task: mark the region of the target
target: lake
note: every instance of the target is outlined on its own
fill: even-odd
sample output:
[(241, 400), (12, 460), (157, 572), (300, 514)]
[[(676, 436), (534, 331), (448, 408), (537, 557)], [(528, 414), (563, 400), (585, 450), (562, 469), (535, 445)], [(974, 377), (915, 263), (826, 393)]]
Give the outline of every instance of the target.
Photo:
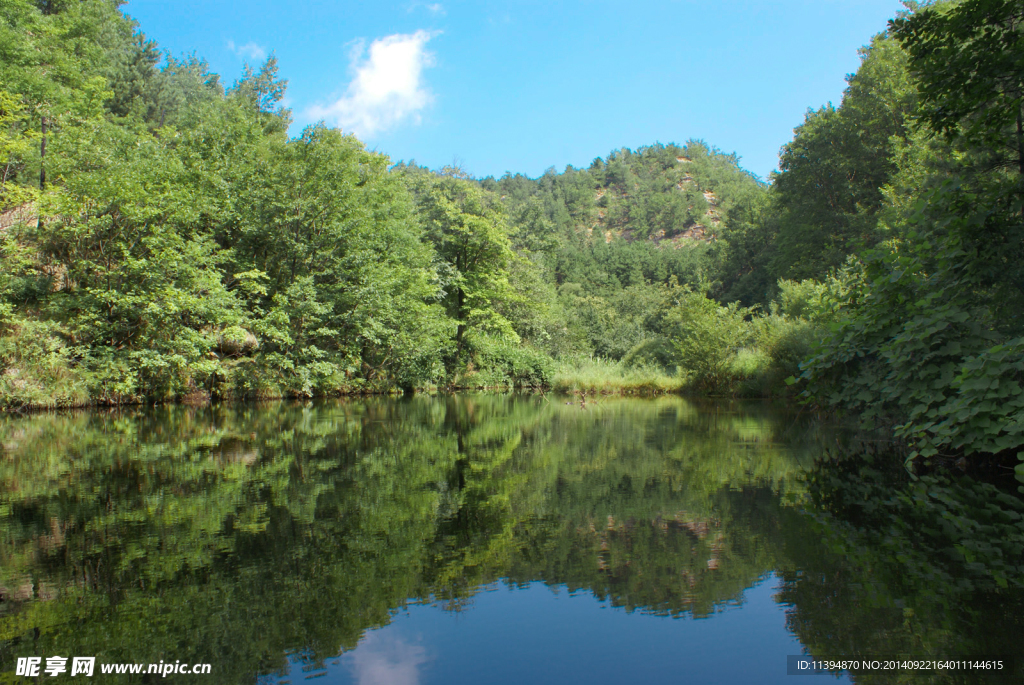
[[(981, 483), (956, 472), (912, 478), (879, 446), (768, 403), (698, 402), (677, 398), (578, 401), (556, 396), (467, 394), (248, 405), (98, 410), (0, 419), (0, 682), (28, 682), (15, 674), (33, 659), (95, 657), (96, 679), (105, 682), (433, 684), (437, 683), (776, 683), (791, 682), (1021, 682), (1024, 624), (1024, 508), (1014, 482)], [(953, 668), (858, 668), (800, 676), (788, 675), (789, 655), (848, 660), (954, 660)], [(210, 664), (210, 675), (100, 674), (102, 664)], [(52, 678), (41, 671), (39, 682), (81, 681), (64, 671)]]

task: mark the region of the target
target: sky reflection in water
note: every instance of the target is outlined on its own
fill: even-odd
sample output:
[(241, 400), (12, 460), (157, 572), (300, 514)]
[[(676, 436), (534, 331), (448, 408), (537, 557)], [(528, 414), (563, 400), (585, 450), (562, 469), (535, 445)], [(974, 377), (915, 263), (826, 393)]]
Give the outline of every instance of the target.
[[(774, 599), (779, 580), (771, 575), (746, 590), (741, 600), (706, 618), (678, 620), (626, 612), (595, 600), (591, 595), (536, 583), (517, 588), (497, 584), (481, 590), (467, 609), (452, 613), (436, 605), (410, 607), (385, 627), (367, 633), (355, 650), (324, 664), (322, 668), (304, 670), (302, 659), (293, 660), (289, 676), (267, 682), (296, 682), (307, 677), (317, 677), (316, 682), (361, 685), (429, 685), (435, 683), (625, 683), (788, 683), (782, 655), (803, 653), (799, 640), (786, 629), (783, 608)], [(799, 682), (849, 682), (848, 676), (823, 675)]]

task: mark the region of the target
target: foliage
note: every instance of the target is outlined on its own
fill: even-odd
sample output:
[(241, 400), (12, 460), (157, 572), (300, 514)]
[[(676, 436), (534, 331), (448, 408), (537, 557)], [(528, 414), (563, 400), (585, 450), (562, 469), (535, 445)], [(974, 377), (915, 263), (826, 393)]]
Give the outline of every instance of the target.
[(830, 314), (827, 297), (828, 285), (820, 282), (808, 279), (799, 282), (785, 279), (780, 279), (778, 283), (778, 294), (775, 300), (779, 315), (793, 319), (804, 319), (816, 322), (827, 321)]
[(17, 317), (4, 322), (5, 333), (0, 339), (0, 361), (4, 370), (0, 378), (0, 409), (20, 409), (26, 407), (65, 407), (83, 405), (89, 398), (88, 380), (73, 364), (73, 351), (62, 338), (58, 329), (50, 323)]
[[(401, 179), (388, 171), (389, 162), (338, 131), (312, 125), (294, 140), (285, 134), (291, 116), (280, 104), (286, 85), (272, 56), (258, 69), (248, 69), (227, 93), (201, 60), (165, 58), (110, 1), (74, 3), (43, 13), (30, 3), (12, 0), (4, 12), (2, 139), (5, 170), (2, 209), (38, 197), (38, 219), (4, 234), (0, 295), (5, 349), (23, 351), (3, 355), (3, 372), (22, 380), (4, 384), (5, 405), (38, 405), (159, 401), (189, 397), (311, 395), (431, 384), (445, 373), (438, 361), (454, 330), (439, 304), (441, 281), (432, 251), (413, 217), (414, 207)], [(74, 380), (74, 393), (52, 379), (55, 352), (39, 352), (24, 339), (38, 328), (59, 354), (61, 373)], [(246, 345), (227, 346), (228, 331), (243, 331)]]
[(987, 152), (987, 163), (995, 167), (1008, 167), (1024, 175), (1024, 147), (1022, 143), (1022, 114), (1024, 106), (1024, 36), (1020, 29), (1024, 16), (1024, 7), (1017, 0), (967, 0), (963, 2), (937, 4), (891, 22), (892, 31), (912, 57), (914, 74), (918, 77), (921, 103), (919, 117), (933, 131)]
[(453, 379), (452, 384), (457, 387), (547, 387), (551, 385), (554, 368), (554, 362), (548, 355), (532, 347), (514, 342), (506, 338), (489, 336), (485, 334), (473, 334), (466, 340), (470, 360), (464, 371)]
[(20, 125), (23, 120), (25, 107), (16, 96), (0, 88), (0, 159), (3, 165), (0, 175), (0, 212), (19, 206), (32, 200), (34, 195), (33, 189), (15, 183), (19, 173), (23, 171), (26, 160), (32, 154), (34, 139), (34, 131), (24, 130)]
[[(965, 2), (928, 6), (892, 22), (893, 33), (909, 53), (909, 68), (921, 86), (919, 121), (935, 128), (917, 131), (918, 140), (937, 132), (945, 135), (946, 146), (934, 144), (916, 159), (901, 152), (900, 188), (891, 186), (885, 191), (899, 209), (890, 215), (904, 237), (881, 245), (848, 265), (827, 297), (838, 316), (829, 335), (803, 370), (809, 396), (821, 404), (857, 413), (868, 423), (887, 425), (908, 444), (910, 460), (994, 454), (1001, 458), (1024, 453), (1020, 398), (1022, 329), (1016, 313), (1024, 299), (1024, 280), (1021, 276), (1021, 192), (1024, 169), (1007, 163), (1005, 139), (1020, 110), (1018, 54), (1006, 51), (1019, 32), (1013, 21), (1016, 3)], [(995, 101), (1009, 103), (1011, 112), (988, 113)]]
[(663, 368), (671, 372), (675, 370), (676, 360), (675, 350), (668, 339), (659, 336), (644, 339), (635, 345), (623, 358), (621, 362), (626, 368), (658, 367)]
[(509, 270), (513, 256), (504, 209), (496, 197), (467, 180), (456, 176), (415, 176), (417, 200), (427, 239), (432, 243), (442, 266), (446, 291), (444, 303), (448, 314), (456, 323), (454, 356), (449, 360), (449, 372), (453, 370), (463, 352), (468, 331), (491, 334), (518, 342), (518, 338), (509, 321), (499, 312), (498, 303), (518, 298), (509, 282)]
[[(1005, 452), (1023, 444), (1018, 425), (1023, 415), (1019, 406), (1020, 350), (1017, 341), (999, 342), (999, 331), (985, 300), (965, 285), (971, 281), (956, 264), (964, 253), (943, 249), (940, 260), (928, 259), (932, 251), (925, 254), (878, 252), (865, 262), (852, 265), (839, 280), (843, 287), (835, 295), (841, 318), (804, 368), (802, 377), (810, 382), (808, 392), (830, 405), (856, 411), (868, 423), (904, 420), (894, 426), (895, 434), (911, 443), (910, 457)], [(932, 197), (936, 205), (951, 188), (943, 188)], [(959, 223), (946, 218), (947, 227)]]
[(848, 255), (873, 245), (885, 236), (876, 230), (883, 197), (880, 189), (894, 176), (893, 149), (908, 136), (909, 119), (915, 103), (915, 83), (908, 70), (908, 56), (897, 40), (880, 33), (861, 52), (862, 62), (857, 72), (850, 76), (840, 107), (827, 106), (807, 113), (804, 123), (795, 130), (794, 140), (783, 147), (773, 189), (779, 225), (771, 270), (779, 277), (823, 279), (830, 268), (840, 267)]
[(500, 179), (484, 178), (480, 186), (501, 194), (511, 220), (514, 249), (530, 257), (535, 274), (558, 292), (554, 302), (546, 295), (545, 343), (553, 356), (587, 354), (620, 359), (643, 340), (659, 335), (665, 307), (665, 288), (673, 281), (694, 285), (707, 279), (716, 293), (723, 292), (735, 269), (744, 268), (731, 256), (732, 235), (747, 235), (766, 192), (756, 178), (739, 168), (737, 156), (726, 154), (698, 140), (681, 145), (654, 145), (633, 150), (619, 149), (582, 170), (569, 166), (561, 174), (552, 169), (536, 180), (508, 173)]
[(684, 288), (670, 317), (673, 332), (672, 341), (677, 350), (679, 366), (696, 388), (703, 392), (716, 392), (728, 387), (732, 380), (732, 368), (738, 352), (752, 340), (750, 328), (746, 320), (748, 312), (734, 303), (724, 307), (700, 293)]

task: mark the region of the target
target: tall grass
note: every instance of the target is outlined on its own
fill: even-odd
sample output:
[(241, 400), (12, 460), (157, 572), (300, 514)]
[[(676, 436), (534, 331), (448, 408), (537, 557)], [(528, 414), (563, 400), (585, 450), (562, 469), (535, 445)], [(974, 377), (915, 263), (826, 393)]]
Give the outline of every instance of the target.
[(560, 360), (554, 373), (551, 387), (555, 392), (570, 393), (637, 395), (648, 396), (679, 392), (683, 387), (682, 379), (657, 367), (647, 366), (629, 368), (621, 363), (599, 358), (585, 357)]

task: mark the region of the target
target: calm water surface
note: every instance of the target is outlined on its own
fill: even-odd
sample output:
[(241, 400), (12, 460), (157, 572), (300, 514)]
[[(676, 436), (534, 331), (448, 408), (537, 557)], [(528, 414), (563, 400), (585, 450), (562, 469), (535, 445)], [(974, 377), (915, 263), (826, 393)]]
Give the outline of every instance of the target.
[(822, 464), (823, 451), (845, 440), (806, 419), (759, 404), (697, 404), (681, 399), (607, 400), (582, 408), (558, 398), (466, 394), (454, 397), (75, 413), (0, 419), (0, 682), (24, 682), (13, 673), (19, 656), (96, 656), (98, 662), (212, 663), (211, 676), (95, 676), (101, 682), (318, 683), (750, 683), (817, 682), (1021, 682), (1021, 664), (1011, 661), (1002, 672), (918, 672), (788, 676), (786, 655), (853, 657), (899, 654), (948, 658), (997, 654), (1019, 660), (1024, 629), (1024, 508), (1013, 490), (947, 477), (907, 481), (859, 456), (852, 466)]

